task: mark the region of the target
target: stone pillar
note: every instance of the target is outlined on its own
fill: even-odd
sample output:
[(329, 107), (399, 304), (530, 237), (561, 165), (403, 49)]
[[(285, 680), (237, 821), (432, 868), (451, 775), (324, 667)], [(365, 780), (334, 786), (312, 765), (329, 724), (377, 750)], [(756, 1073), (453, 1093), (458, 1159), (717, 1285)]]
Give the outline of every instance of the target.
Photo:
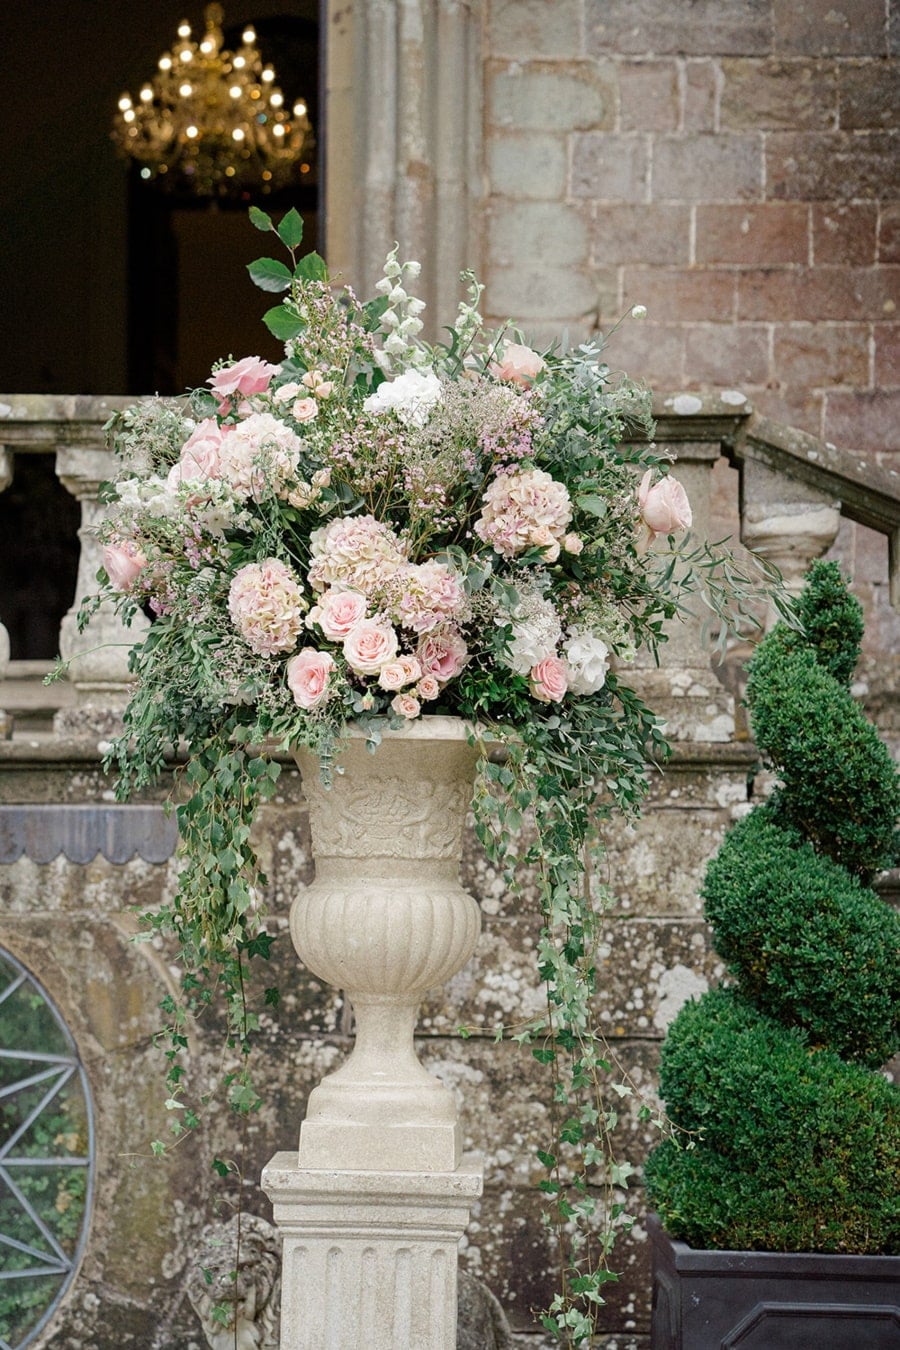
[[(734, 698), (718, 679), (712, 663), (712, 647), (704, 628), (715, 618), (698, 597), (688, 600), (689, 612), (666, 625), (668, 639), (659, 650), (660, 666), (655, 668), (652, 656), (640, 652), (633, 667), (622, 667), (621, 676), (666, 721), (668, 738), (673, 741), (702, 742), (729, 742), (735, 734)], [(673, 473), (685, 488), (691, 505), (693, 521), (690, 533), (698, 543), (709, 538), (711, 479), (712, 467), (720, 455), (719, 444), (709, 441), (677, 442), (677, 457)]]
[[(8, 450), (0, 446), (0, 492), (5, 491), (11, 484), (13, 477), (13, 459)], [(0, 685), (5, 678), (8, 669), (10, 657), (10, 643), (8, 631), (0, 620)], [(0, 708), (0, 739), (8, 739), (12, 734), (12, 718), (4, 709)]]
[(399, 1173), (299, 1168), (296, 1153), (278, 1153), (263, 1171), (262, 1185), (273, 1204), (275, 1220), (283, 1235), (281, 1350), (451, 1350), (455, 1350), (457, 1329), (457, 1250), (474, 1200), (482, 1193), (481, 1162), (465, 1158), (455, 1171), (439, 1173)]
[(480, 0), (354, 0), (333, 8), (328, 21), (326, 82), (329, 107), (326, 174), (327, 259), (332, 273), (339, 274), (361, 294), (371, 294), (388, 250), (398, 241), (402, 257), (422, 263), (422, 276), (416, 293), (429, 304), (423, 316), (427, 336), (435, 341), (453, 318), (460, 293), (459, 271), (480, 266), (477, 205), (483, 192), (481, 164), (482, 69)]
[[(807, 569), (815, 559), (823, 555), (835, 541), (840, 522), (840, 503), (827, 494), (807, 484), (778, 473), (763, 463), (748, 458), (742, 465), (741, 492), (741, 539), (745, 546), (779, 568), (789, 595), (799, 595)], [(767, 621), (768, 628), (778, 619), (775, 605), (770, 605)]]
[(60, 652), (64, 661), (72, 663), (68, 676), (76, 691), (76, 706), (59, 711), (55, 720), (55, 730), (62, 734), (114, 735), (121, 727), (121, 717), (131, 685), (128, 662), (130, 648), (149, 630), (149, 621), (139, 613), (129, 629), (107, 601), (79, 633), (76, 619), (82, 600), (98, 589), (96, 575), (101, 563), (101, 549), (96, 537), (96, 528), (103, 515), (103, 506), (98, 497), (100, 484), (111, 475), (112, 455), (106, 450), (65, 447), (57, 452), (57, 474), (63, 484), (81, 503), (82, 520), (79, 532), (81, 547), (74, 603), (60, 625)]

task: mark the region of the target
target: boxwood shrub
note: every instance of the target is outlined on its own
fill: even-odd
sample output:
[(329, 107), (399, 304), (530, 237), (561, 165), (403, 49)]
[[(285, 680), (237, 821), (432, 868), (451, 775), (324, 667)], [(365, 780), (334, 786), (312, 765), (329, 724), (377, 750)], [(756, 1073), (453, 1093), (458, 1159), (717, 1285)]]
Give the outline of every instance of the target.
[(703, 1248), (900, 1254), (900, 1090), (878, 1070), (900, 1046), (900, 919), (864, 882), (895, 860), (900, 784), (889, 754), (848, 691), (862, 634), (860, 613), (835, 564), (817, 563), (811, 570), (799, 605), (803, 634), (779, 624), (760, 646), (752, 664), (748, 693), (754, 737), (781, 780), (776, 792), (729, 832), (704, 881), (705, 911), (732, 983), (685, 1005), (671, 1026), (662, 1053), (661, 1088), (673, 1131), (651, 1156), (645, 1169), (649, 1196), (671, 1235)]

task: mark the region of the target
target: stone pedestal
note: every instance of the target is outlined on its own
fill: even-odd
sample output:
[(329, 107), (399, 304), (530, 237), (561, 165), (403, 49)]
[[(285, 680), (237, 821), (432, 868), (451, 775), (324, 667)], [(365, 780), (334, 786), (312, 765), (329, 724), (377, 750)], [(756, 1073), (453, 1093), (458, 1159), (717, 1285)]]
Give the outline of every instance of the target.
[(277, 1153), (262, 1173), (262, 1186), (274, 1206), (274, 1218), (283, 1235), (281, 1350), (455, 1350), (457, 1321), (457, 1250), (474, 1200), (482, 1193), (481, 1160), (467, 1155), (454, 1172), (400, 1173), (299, 1168), (296, 1153)]

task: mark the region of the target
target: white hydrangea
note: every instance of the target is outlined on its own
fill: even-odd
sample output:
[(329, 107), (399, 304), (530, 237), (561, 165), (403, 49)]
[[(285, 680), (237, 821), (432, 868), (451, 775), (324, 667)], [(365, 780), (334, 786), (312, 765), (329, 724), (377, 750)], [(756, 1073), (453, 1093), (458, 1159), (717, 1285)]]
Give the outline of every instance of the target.
[(512, 632), (505, 664), (517, 674), (528, 675), (533, 667), (539, 662), (556, 653), (556, 648), (562, 633), (560, 619), (552, 602), (538, 595), (529, 595), (513, 615), (498, 620), (498, 622), (508, 622), (512, 618)]
[(440, 381), (431, 368), (423, 370), (409, 370), (392, 380), (383, 382), (376, 391), (365, 400), (363, 406), (365, 411), (377, 415), (393, 410), (405, 425), (420, 428), (426, 424), (434, 407), (441, 401), (442, 393)]
[(606, 643), (589, 632), (576, 631), (568, 639), (564, 649), (564, 657), (569, 670), (568, 690), (577, 695), (590, 695), (599, 691), (604, 685), (609, 666), (609, 649)]

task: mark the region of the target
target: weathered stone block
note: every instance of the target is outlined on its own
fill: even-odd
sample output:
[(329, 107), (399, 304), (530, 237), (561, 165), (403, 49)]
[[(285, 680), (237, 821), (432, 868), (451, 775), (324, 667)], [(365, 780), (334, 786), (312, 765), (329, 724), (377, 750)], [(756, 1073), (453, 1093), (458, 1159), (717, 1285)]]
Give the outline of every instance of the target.
[(525, 256), (538, 258), (565, 257), (574, 265), (588, 257), (588, 225), (585, 207), (547, 202), (507, 202), (495, 199), (488, 206), (488, 258), (493, 267), (512, 268)]
[(836, 4), (831, 0), (807, 0), (802, 6), (791, 0), (773, 0), (774, 46), (776, 52), (792, 55), (819, 54), (862, 55), (867, 54), (884, 55), (886, 38), (885, 11), (881, 0), (846, 0)]
[(900, 323), (874, 324), (875, 355), (874, 378), (876, 385), (889, 385), (897, 382), (900, 369)]
[(854, 199), (889, 200), (900, 195), (900, 157), (897, 152), (897, 136), (889, 132), (853, 133), (839, 132), (773, 132), (766, 139), (766, 196), (777, 199), (815, 201), (842, 201)]
[(834, 62), (762, 59), (726, 58), (720, 63), (724, 81), (720, 102), (720, 124), (723, 129), (742, 130), (754, 129), (769, 130), (832, 129), (837, 119), (837, 88)]
[(487, 121), (492, 126), (544, 132), (613, 128), (615, 115), (615, 90), (611, 68), (594, 62), (555, 62), (499, 63), (491, 61), (487, 73)]
[(847, 268), (824, 269), (766, 269), (738, 272), (738, 319), (774, 321), (821, 320), (861, 321), (882, 319), (894, 313), (900, 297), (900, 271), (896, 268)]
[(727, 323), (734, 318), (735, 288), (735, 274), (727, 270), (693, 268), (689, 270), (654, 268), (641, 268), (630, 266), (624, 272), (625, 299), (627, 304), (643, 303), (654, 319), (670, 323), (676, 320)]
[(486, 150), (487, 169), (490, 194), (512, 198), (532, 198), (559, 202), (565, 195), (568, 170), (568, 157), (566, 139), (561, 133), (557, 135), (514, 131), (506, 132), (494, 131), (487, 141)]
[(620, 63), (618, 68), (620, 131), (676, 131), (679, 123), (679, 81), (677, 64), (671, 60), (646, 60)]
[(583, 54), (583, 0), (492, 0), (488, 8), (487, 47), (494, 57), (518, 57), (528, 59), (539, 53), (545, 57), (577, 58)]
[(857, 451), (892, 452), (900, 451), (900, 390), (870, 390), (858, 392), (840, 391), (827, 391), (825, 397), (825, 434), (830, 441)]
[(876, 257), (877, 207), (873, 204), (813, 204), (812, 209), (812, 260), (815, 265), (872, 265)]
[(654, 0), (587, 0), (586, 9), (588, 51), (642, 54), (650, 48), (657, 54), (765, 54), (771, 50), (771, 0), (745, 0), (741, 3), (724, 5), (718, 0), (696, 0), (689, 6), (667, 7)]
[(710, 324), (699, 324), (687, 330), (685, 337), (685, 367), (692, 381), (729, 387), (764, 384), (769, 377), (768, 330), (761, 326), (743, 324), (726, 327)]
[(882, 263), (900, 263), (900, 204), (892, 204), (881, 206), (879, 214), (878, 239), (878, 260)]
[(604, 265), (614, 265), (631, 262), (645, 264), (687, 264), (689, 259), (690, 235), (690, 208), (685, 206), (610, 204), (597, 204), (594, 210), (591, 232), (591, 261)]
[(739, 201), (760, 199), (763, 195), (763, 145), (761, 136), (753, 134), (722, 133), (714, 135), (691, 133), (678, 137), (659, 136), (655, 141), (651, 179), (652, 200), (693, 201)]
[[(652, 387), (679, 387), (685, 381), (684, 358), (684, 328), (677, 324), (656, 323), (648, 319), (625, 324), (612, 335), (604, 354), (613, 369), (627, 371), (631, 377), (645, 381)], [(631, 302), (643, 303), (641, 296), (635, 296)]]
[(809, 260), (809, 208), (805, 205), (790, 203), (768, 203), (757, 205), (698, 205), (696, 209), (696, 262), (701, 263), (726, 263), (737, 265), (806, 264)]
[(723, 974), (723, 967), (711, 948), (708, 930), (703, 920), (661, 920), (630, 918), (604, 924), (600, 959), (598, 963), (596, 1008), (600, 1027), (611, 1040), (639, 1036), (662, 1036), (667, 1021), (666, 1004), (671, 997), (679, 998), (685, 987), (695, 994)]
[(900, 101), (900, 61), (879, 59), (840, 63), (837, 71), (841, 129), (864, 130), (881, 127), (887, 130), (896, 125), (898, 101)]
[(638, 136), (600, 135), (593, 132), (574, 136), (570, 195), (579, 198), (590, 198), (600, 201), (642, 202), (648, 200), (648, 184), (649, 162), (646, 138)]
[(718, 122), (718, 107), (721, 76), (717, 63), (707, 59), (685, 61), (682, 118), (684, 132), (709, 132), (715, 130)]
[(724, 805), (718, 809), (688, 807), (657, 810), (646, 814), (636, 824), (609, 831), (606, 870), (618, 912), (630, 915), (676, 916), (697, 917), (702, 910), (699, 892), (707, 862), (720, 845), (725, 831), (746, 801), (746, 787), (737, 783), (733, 790), (723, 782)]
[(517, 266), (491, 268), (488, 280), (488, 290), (483, 312), (502, 321), (514, 315), (527, 331), (531, 322), (555, 320), (559, 322), (586, 317), (595, 318), (601, 299), (601, 286), (615, 280), (582, 268), (536, 259), (527, 262), (523, 259)]
[(774, 332), (774, 371), (777, 378), (787, 383), (807, 386), (844, 385), (865, 385), (868, 381), (869, 353), (869, 326), (860, 324), (798, 324), (776, 325)]

